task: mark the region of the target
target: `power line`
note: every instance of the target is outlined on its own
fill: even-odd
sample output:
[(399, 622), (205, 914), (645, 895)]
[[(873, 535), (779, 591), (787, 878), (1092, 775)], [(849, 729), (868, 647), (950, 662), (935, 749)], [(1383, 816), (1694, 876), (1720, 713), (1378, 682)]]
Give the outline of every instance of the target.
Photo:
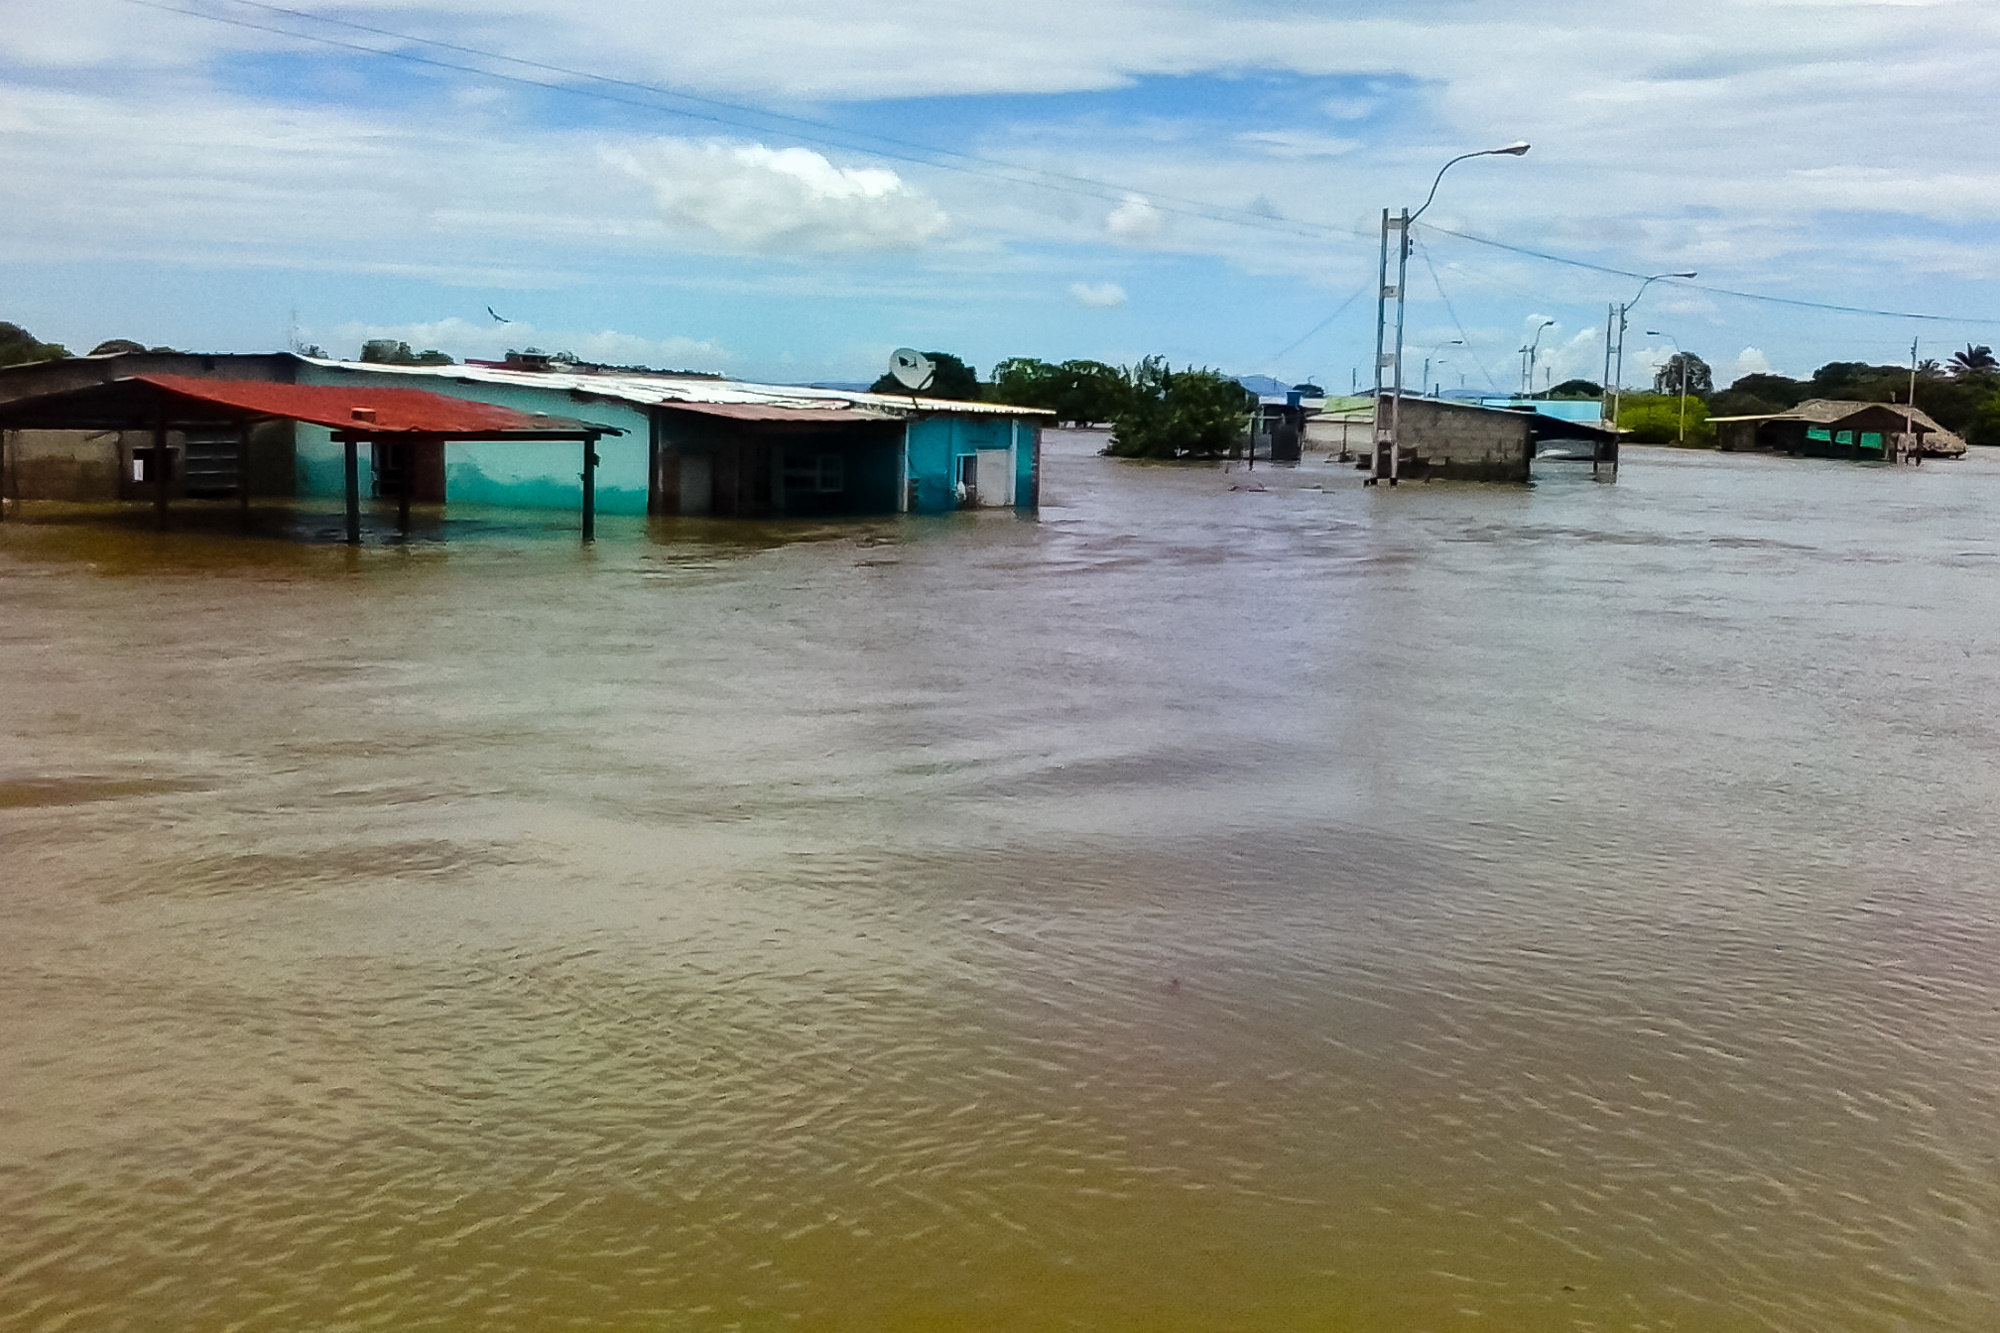
[(737, 129), (768, 132), (757, 120), (781, 123), (794, 138), (824, 146), (857, 149), (881, 157), (984, 178), (1118, 202), (1137, 197), (1161, 212), (1314, 239), (1364, 236), (1363, 231), (1273, 217), (1265, 213), (850, 129), (828, 122), (738, 104), (638, 81), (623, 79), (252, 0), (227, 0), (234, 4), (310, 22), (333, 25), (400, 42), (523, 67), (556, 76), (692, 103), (711, 110), (693, 110), (562, 83), (545, 81), (403, 50), (396, 50), (154, 0), (126, 0), (141, 7), (329, 47), (502, 81), (582, 98), (643, 109)]
[[(1853, 315), (1978, 326), (2000, 326), (2000, 320), (1905, 312), (1821, 302), (1742, 291), (1681, 279), (1674, 284), (1711, 294), (1764, 303)], [(1648, 278), (1648, 274), (1593, 263), (1447, 228), (1425, 224), (1424, 228), (1472, 243), (1583, 270), (1640, 280)]]
[[(1435, 287), (1441, 300), (1450, 314), (1462, 341), (1470, 352), (1472, 346), (1471, 339), (1450, 300), (1445, 293), (1436, 268), (1428, 252), (1428, 247), (1417, 241), (1416, 248), (1431, 275)], [(1482, 374), (1496, 394), (1503, 392), (1482, 357), (1478, 362)]]
[[(752, 107), (638, 81), (618, 78), (285, 7), (262, 0), (227, 0), (239, 6), (312, 23), (336, 26), (406, 44), (498, 62), (557, 76), (689, 103), (709, 110), (688, 109), (558, 82), (548, 82), (405, 50), (395, 50), (155, 0), (126, 0), (140, 7), (321, 45), (739, 129), (768, 130), (743, 118), (797, 127), (786, 131), (802, 141), (863, 151), (889, 159), (1017, 184), (1121, 202), (1135, 196), (1161, 212), (1310, 239), (1365, 238), (1364, 230), (1273, 217), (1258, 211), (1148, 190), (1094, 178), (851, 129), (828, 122)], [(1690, 289), (1737, 299), (1825, 312), (1980, 327), (2000, 327), (2000, 320), (1885, 310), (1763, 294), (1684, 281)], [(1475, 244), (1589, 272), (1638, 280), (1649, 275), (1425, 223), (1425, 229)]]
[(1372, 280), (1364, 284), (1338, 306), (1332, 313), (1306, 333), (1278, 352), (1266, 358), (1266, 364), (1274, 364), (1326, 328), (1374, 285)]

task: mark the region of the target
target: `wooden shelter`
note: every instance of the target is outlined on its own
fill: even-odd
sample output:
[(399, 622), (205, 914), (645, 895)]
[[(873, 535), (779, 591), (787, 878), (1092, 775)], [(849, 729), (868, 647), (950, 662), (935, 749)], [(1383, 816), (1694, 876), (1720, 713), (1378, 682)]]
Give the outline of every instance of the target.
[[(407, 533), (412, 500), (442, 498), (443, 451), (446, 441), (574, 441), (582, 445), (582, 524), (584, 541), (594, 539), (596, 443), (603, 435), (624, 433), (615, 427), (550, 416), (413, 389), (374, 385), (326, 386), (143, 373), (0, 402), (0, 442), (7, 430), (116, 431), (150, 432), (151, 446), (133, 450), (134, 481), (150, 488), (161, 528), (167, 527), (177, 459), (169, 436), (214, 435), (218, 428), (234, 435), (233, 493), (247, 512), (255, 425), (271, 420), (327, 427), (343, 449), (347, 543), (360, 544), (359, 446), (373, 445), (380, 475), (397, 499), (399, 529)], [(185, 442), (178, 461), (184, 471), (189, 463)], [(0, 476), (7, 459), (0, 453)]]
[(1920, 409), (1905, 405), (1842, 400), (1811, 399), (1783, 412), (1710, 418), (1721, 450), (1742, 452), (1763, 451), (1785, 453), (1793, 456), (1895, 461), (1925, 457), (1960, 457), (1968, 451), (1965, 441), (1944, 428)]

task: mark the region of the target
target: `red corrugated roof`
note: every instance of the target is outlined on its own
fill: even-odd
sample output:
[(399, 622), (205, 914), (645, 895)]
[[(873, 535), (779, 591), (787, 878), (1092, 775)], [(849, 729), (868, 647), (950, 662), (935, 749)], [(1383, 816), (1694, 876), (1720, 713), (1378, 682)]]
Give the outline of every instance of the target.
[(165, 375), (144, 375), (131, 378), (188, 399), (241, 411), (371, 434), (425, 434), (470, 437), (503, 437), (508, 434), (592, 429), (581, 422), (521, 412), (510, 408), (409, 388), (388, 388), (371, 385), (320, 386)]

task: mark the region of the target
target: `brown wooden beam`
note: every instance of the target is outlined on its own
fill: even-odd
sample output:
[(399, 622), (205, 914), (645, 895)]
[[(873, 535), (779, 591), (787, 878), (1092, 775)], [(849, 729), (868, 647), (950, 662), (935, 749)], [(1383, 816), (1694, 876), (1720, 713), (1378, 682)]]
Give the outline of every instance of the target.
[(343, 443), (343, 459), (345, 492), (346, 544), (353, 546), (360, 545), (360, 514), (357, 441), (350, 436)]
[(152, 465), (154, 469), (154, 499), (158, 529), (165, 531), (169, 526), (169, 490), (170, 468), (166, 419), (163, 411), (155, 415), (153, 431)]

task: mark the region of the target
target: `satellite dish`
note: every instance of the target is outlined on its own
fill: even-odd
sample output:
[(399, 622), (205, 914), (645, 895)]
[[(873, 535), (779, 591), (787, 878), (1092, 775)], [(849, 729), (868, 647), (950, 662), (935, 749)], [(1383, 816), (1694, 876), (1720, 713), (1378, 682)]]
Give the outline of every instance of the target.
[(936, 370), (935, 362), (920, 352), (909, 348), (899, 348), (891, 354), (889, 374), (906, 388), (914, 393), (923, 391), (932, 385)]

